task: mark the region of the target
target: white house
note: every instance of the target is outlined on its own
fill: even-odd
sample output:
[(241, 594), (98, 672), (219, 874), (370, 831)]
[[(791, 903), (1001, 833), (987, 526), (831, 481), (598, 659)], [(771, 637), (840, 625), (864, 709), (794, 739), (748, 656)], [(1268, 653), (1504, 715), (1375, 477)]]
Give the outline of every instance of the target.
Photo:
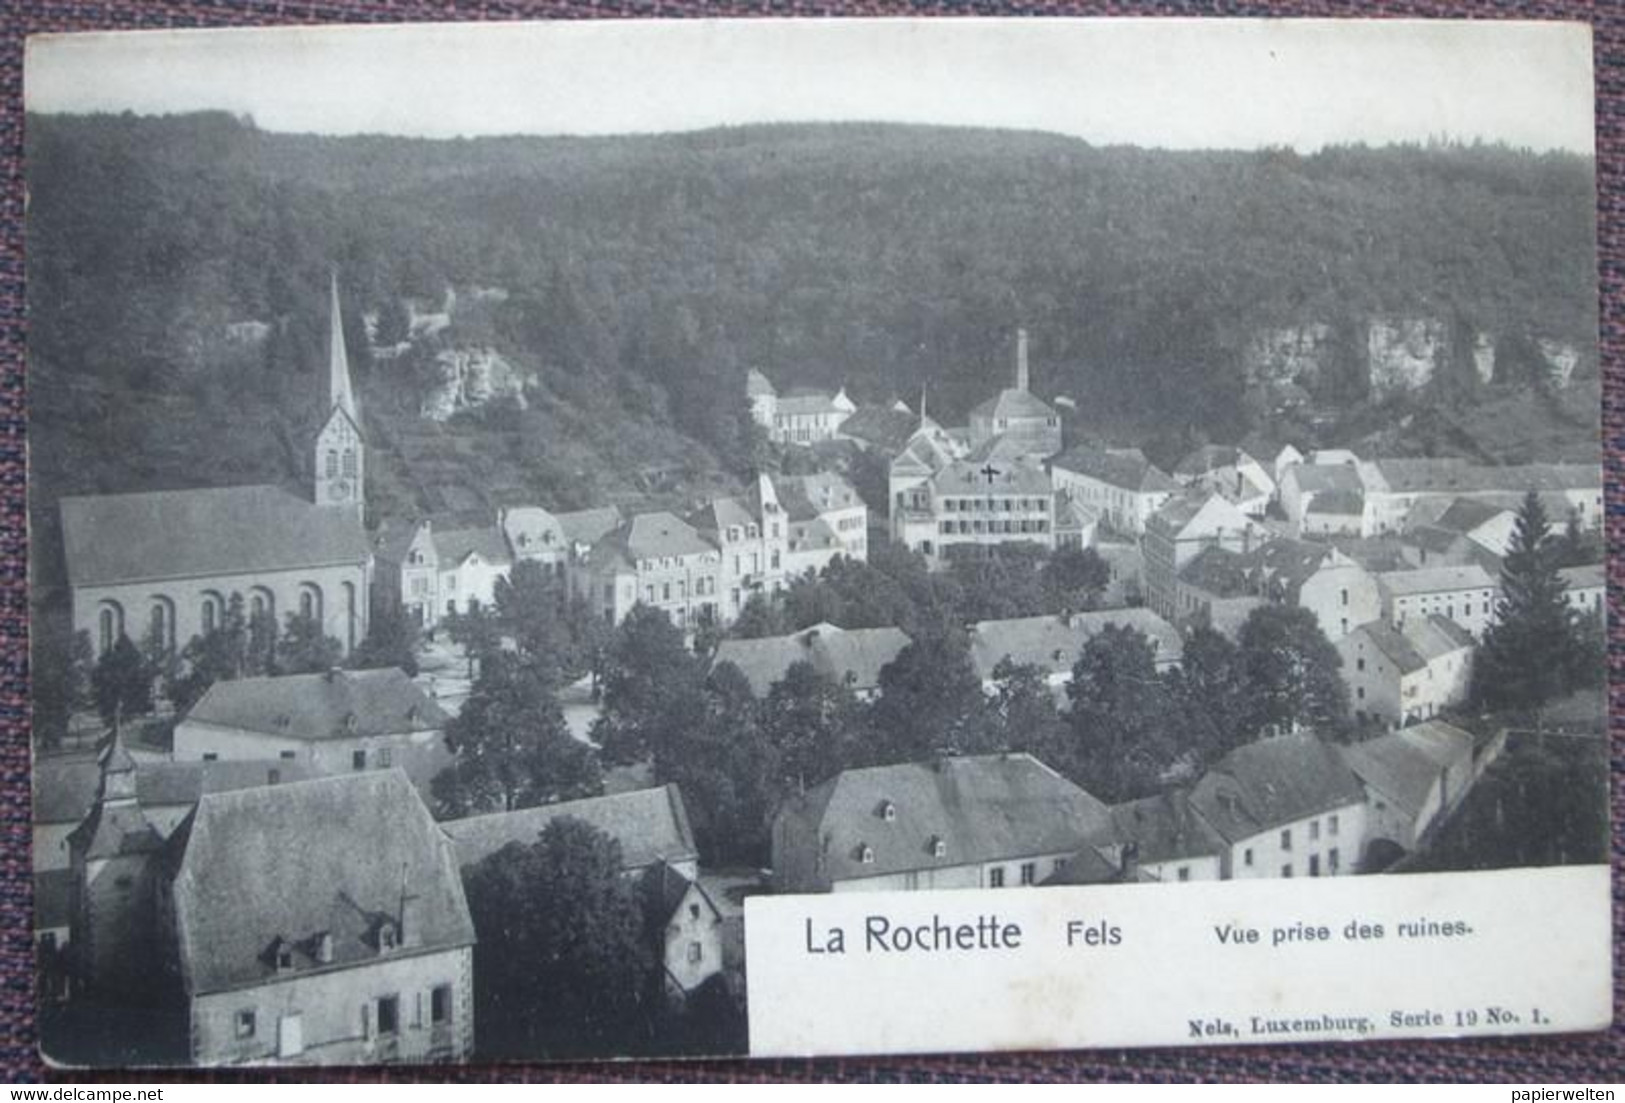
[(1306, 732), (1263, 739), (1234, 749), (1202, 777), (1189, 796), (1193, 811), (1224, 841), (1222, 876), (1227, 879), (1346, 875), (1356, 873), (1366, 838), (1366, 794), (1360, 782), (1333, 746)]
[(1367, 789), (1369, 807), (1368, 832), (1372, 840), (1385, 839), (1407, 852), (1466, 797), (1475, 779), (1474, 766), (1475, 739), (1470, 733), (1436, 719), (1342, 748), (1345, 760)]
[(1603, 616), (1605, 612), (1606, 594), (1606, 577), (1604, 564), (1591, 564), (1560, 569), (1558, 573), (1566, 585), (1565, 599), (1571, 609), (1577, 614)]
[(1438, 614), (1410, 618), (1399, 630), (1377, 620), (1359, 627), (1336, 644), (1357, 719), (1374, 719), (1393, 729), (1434, 717), (1441, 711), (1466, 699), (1470, 682), (1474, 639), (1456, 623)]
[(1375, 577), (1381, 594), (1381, 616), (1391, 626), (1402, 629), (1410, 621), (1436, 615), (1445, 617), (1478, 638), (1495, 620), (1495, 608), (1499, 595), (1499, 584), (1482, 566), (1439, 566), (1377, 573)]
[(1111, 838), (1111, 817), (1106, 805), (1028, 754), (1018, 753), (941, 759), (844, 771), (783, 804), (771, 827), (775, 886), (781, 892), (865, 891), (1036, 886), (1062, 868), (1083, 846)]
[(1056, 490), (1070, 499), (1097, 509), (1109, 528), (1120, 534), (1134, 536), (1142, 534), (1149, 518), (1180, 490), (1179, 484), (1135, 450), (1109, 451), (1085, 446), (1076, 446), (1049, 460), (1051, 479)]

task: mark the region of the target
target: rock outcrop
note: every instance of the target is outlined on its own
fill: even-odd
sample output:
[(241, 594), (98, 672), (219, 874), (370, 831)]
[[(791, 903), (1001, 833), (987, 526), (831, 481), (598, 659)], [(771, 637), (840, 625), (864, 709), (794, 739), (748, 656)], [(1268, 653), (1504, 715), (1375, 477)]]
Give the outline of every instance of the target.
[(495, 400), (508, 399), (524, 408), (526, 404), (525, 390), (534, 380), (493, 350), (484, 347), (447, 349), (435, 354), (431, 376), (438, 376), (438, 383), (430, 385), (419, 403), (422, 417), (443, 422), (460, 411), (479, 407)]

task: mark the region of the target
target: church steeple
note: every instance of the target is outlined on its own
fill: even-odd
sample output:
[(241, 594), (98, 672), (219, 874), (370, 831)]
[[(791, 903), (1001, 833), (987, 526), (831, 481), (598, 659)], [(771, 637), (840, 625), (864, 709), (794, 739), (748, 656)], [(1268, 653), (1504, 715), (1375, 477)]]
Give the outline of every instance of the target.
[(364, 444), (361, 433), (359, 412), (350, 377), (336, 269), (330, 279), (329, 342), (324, 423), (315, 441), (314, 470), (314, 499), (317, 505), (352, 508), (356, 511), (358, 520), (362, 519), (364, 500)]
[(330, 274), (330, 333), (328, 370), (330, 395), (329, 412), (336, 408), (344, 410), (353, 422), (360, 424), (351, 387), (347, 352), (344, 337), (336, 267)]

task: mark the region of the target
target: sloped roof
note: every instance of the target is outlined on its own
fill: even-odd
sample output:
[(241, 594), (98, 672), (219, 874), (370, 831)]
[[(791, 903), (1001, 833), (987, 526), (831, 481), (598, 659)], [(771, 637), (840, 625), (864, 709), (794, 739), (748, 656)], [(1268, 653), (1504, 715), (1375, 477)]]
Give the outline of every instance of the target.
[(1606, 573), (1604, 564), (1589, 564), (1559, 569), (1558, 574), (1569, 590), (1579, 590), (1606, 587)]
[(700, 532), (721, 534), (731, 527), (737, 527), (742, 530), (751, 525), (760, 523), (749, 506), (732, 497), (718, 497), (710, 500), (686, 518), (686, 522)]
[(568, 542), (590, 545), (621, 524), (623, 517), (618, 507), (608, 506), (554, 514), (555, 519)]
[(636, 883), (646, 933), (652, 936), (661, 935), (691, 889), (695, 890), (716, 921), (722, 918), (720, 910), (700, 883), (689, 878), (664, 860), (657, 860), (645, 869)]
[(1475, 739), (1472, 734), (1442, 721), (1434, 720), (1345, 747), (1341, 751), (1350, 768), (1367, 784), (1385, 795), (1390, 801), (1412, 816), (1420, 812), (1434, 783), (1446, 768), (1472, 758)]
[(1097, 846), (1085, 846), (1067, 858), (1063, 866), (1052, 873), (1040, 883), (1046, 886), (1071, 885), (1087, 885), (1119, 883), (1124, 880), (1123, 867), (1109, 859)]
[(1346, 516), (1359, 515), (1364, 511), (1364, 495), (1357, 491), (1342, 489), (1334, 489), (1315, 493), (1305, 511), (1310, 514)]
[(1217, 527), (1227, 531), (1238, 532), (1251, 528), (1256, 529), (1256, 522), (1241, 513), (1237, 506), (1213, 491), (1186, 487), (1185, 492), (1168, 500), (1147, 521), (1148, 530), (1176, 539), (1184, 536), (1204, 513), (1209, 515), (1208, 525), (1212, 528), (1212, 520), (1219, 519), (1222, 523)]
[(1361, 537), (1344, 534), (1333, 534), (1323, 538), (1331, 546), (1368, 571), (1377, 572), (1409, 569), (1410, 562), (1405, 555), (1405, 541), (1396, 536)]
[(1222, 837), (1232, 843), (1294, 821), (1364, 801), (1362, 785), (1333, 747), (1311, 734), (1301, 733), (1259, 740), (1232, 750), (1200, 779), (1189, 797), (1192, 808)]
[(1392, 595), (1405, 595), (1473, 589), (1478, 590), (1496, 587), (1497, 582), (1483, 567), (1475, 565), (1461, 566), (1433, 567), (1381, 572), (1375, 576), (1380, 585)]
[(837, 473), (825, 471), (801, 476), (774, 476), (772, 482), (775, 493), (789, 518), (794, 521), (809, 520), (829, 511), (851, 508), (865, 505), (850, 482)]
[(632, 568), (638, 561), (705, 553), (717, 550), (695, 528), (669, 512), (640, 513), (599, 539), (591, 551), (594, 564), (617, 563)]
[(888, 407), (863, 406), (842, 422), (839, 430), (842, 435), (894, 454), (901, 451), (921, 425), (921, 419), (913, 413)]
[(1056, 416), (1053, 408), (1028, 391), (1015, 388), (1005, 388), (993, 397), (977, 405), (970, 413), (971, 418), (1006, 419), (1029, 418), (1049, 419)]
[(540, 506), (518, 505), (501, 510), (498, 524), (513, 550), (521, 554), (540, 549), (564, 550), (569, 543), (555, 515)]
[(809, 520), (792, 520), (789, 528), (788, 550), (796, 553), (839, 549), (843, 546), (836, 532), (826, 521), (816, 517)]
[(1499, 516), (1511, 511), (1491, 503), (1464, 498), (1457, 498), (1452, 501), (1434, 523), (1442, 528), (1462, 533), (1469, 533)]
[(765, 375), (757, 369), (753, 368), (747, 372), (746, 381), (746, 392), (748, 396), (767, 395), (776, 395), (775, 388)]
[(1251, 592), (1247, 577), (1248, 561), (1242, 554), (1215, 546), (1211, 546), (1203, 549), (1178, 570), (1178, 581), (1220, 598), (1244, 596)]
[(1190, 858), (1216, 856), (1224, 851), (1225, 841), (1200, 817), (1194, 814), (1185, 791), (1176, 790), (1112, 806), (1111, 813), (1115, 834), (1119, 841), (1136, 844), (1138, 862), (1157, 863)]
[(216, 681), (184, 717), (183, 722), (202, 723), (286, 738), (316, 740), (399, 734), (440, 730), (448, 719), (443, 710), (398, 667), (373, 670), (338, 670), (321, 673)]
[(451, 530), (432, 529), (432, 538), (442, 568), (458, 566), (471, 555), (477, 554), (487, 562), (496, 565), (510, 564), (511, 560), (505, 536), (502, 530), (494, 525)]
[(1296, 594), (1303, 584), (1325, 567), (1335, 554), (1333, 549), (1326, 544), (1288, 538), (1279, 538), (1243, 554), (1247, 569), (1258, 569), (1268, 574), (1271, 580), (1290, 593)]
[(786, 395), (779, 397), (775, 406), (775, 414), (798, 415), (812, 415), (833, 414), (843, 412), (835, 401), (835, 395), (823, 392), (793, 391)]
[[(452, 850), (404, 773), (393, 769), (355, 773), (266, 788), (205, 795), (169, 842), (178, 859), (172, 890), (182, 976), (191, 995), (261, 984), (278, 976), (272, 949), (278, 940), (292, 945), (296, 972), (339, 969), (400, 955), (468, 946), (476, 940)], [(410, 899), (399, 951), (379, 951), (379, 924), (402, 920), (403, 894)], [(320, 964), (315, 957), (315, 937), (325, 932), (332, 937), (332, 962)]]
[(820, 674), (836, 683), (845, 684), (850, 674), (853, 688), (862, 692), (877, 687), (881, 669), (893, 661), (910, 640), (898, 627), (843, 629), (825, 622), (789, 635), (754, 639), (726, 639), (719, 645), (713, 662), (732, 662), (745, 676), (757, 697), (765, 696), (796, 661), (809, 661)]
[[(312, 772), (303, 762), (280, 760), (269, 761), (223, 760), (204, 762), (148, 761), (135, 763), (137, 800), (144, 808), (181, 807), (195, 804), (204, 792), (222, 792), (271, 784), (271, 770), (283, 782), (308, 779)], [(37, 824), (74, 824), (86, 818), (96, 801), (102, 769), (93, 758), (38, 760), (33, 769), (33, 822)]]
[(1076, 613), (1065, 619), (1059, 616), (1042, 616), (983, 621), (972, 626), (970, 637), (971, 658), (982, 681), (992, 680), (994, 668), (1007, 656), (1018, 665), (1032, 665), (1050, 673), (1070, 672), (1087, 642), (1111, 626), (1138, 630), (1151, 642), (1158, 665), (1181, 660), (1183, 641), (1174, 626), (1148, 609), (1137, 607)]
[[(956, 460), (935, 473), (931, 479), (932, 490), (938, 495), (1020, 494), (1046, 497), (1054, 492), (1049, 474), (1039, 465), (1013, 458), (1001, 463), (988, 462), (980, 464), (967, 460)], [(994, 472), (990, 480), (987, 474), (988, 469)]]
[[(784, 805), (777, 827), (798, 845), (818, 848), (825, 855), (823, 876), (831, 882), (936, 867), (948, 867), (1070, 851), (1111, 833), (1110, 812), (1103, 803), (1028, 754), (1011, 754), (948, 758), (844, 771)], [(934, 844), (941, 840), (944, 854), (937, 858)], [(863, 847), (869, 847), (870, 862), (863, 861)], [(893, 819), (884, 816), (887, 804), (893, 809)]]
[(355, 509), (317, 506), (273, 485), (170, 491), (61, 499), (60, 506), (69, 583), (81, 586), (233, 574), (248, 574), (362, 562), (370, 555), (370, 545)]
[(1302, 464), (1290, 469), (1288, 477), (1292, 478), (1301, 492), (1319, 494), (1335, 491), (1342, 491), (1363, 495), (1365, 485), (1356, 467), (1341, 464), (1329, 465), (1316, 465)]
[(1064, 451), (1050, 461), (1051, 466), (1091, 478), (1118, 488), (1144, 493), (1174, 493), (1180, 486), (1169, 476), (1136, 452), (1109, 451), (1081, 445)]
[(1364, 632), (1374, 646), (1404, 674), (1411, 674), (1424, 669), (1431, 662), (1453, 652), (1472, 648), (1473, 640), (1469, 633), (1441, 614), (1432, 614), (1424, 618), (1409, 618), (1401, 630), (1380, 622), (1372, 622), (1358, 628), (1355, 632)]
[(455, 845), (457, 861), (464, 868), (475, 864), (512, 842), (533, 844), (552, 820), (567, 816), (583, 821), (613, 837), (621, 845), (623, 870), (641, 869), (657, 861), (681, 862), (698, 860), (697, 850), (681, 793), (675, 783), (657, 787), (441, 822), (440, 827)]

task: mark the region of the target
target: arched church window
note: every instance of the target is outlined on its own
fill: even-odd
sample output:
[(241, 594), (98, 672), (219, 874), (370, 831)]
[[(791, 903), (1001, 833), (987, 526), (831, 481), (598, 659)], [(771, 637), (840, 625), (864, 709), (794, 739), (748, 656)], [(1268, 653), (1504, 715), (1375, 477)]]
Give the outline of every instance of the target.
[(172, 603), (167, 597), (157, 596), (152, 599), (149, 618), (148, 639), (155, 642), (162, 648), (173, 651), (175, 644), (175, 620)]
[(314, 583), (301, 584), (299, 598), (299, 606), (301, 616), (319, 621), (323, 619), (322, 596), (320, 589)]
[(222, 622), (224, 605), (221, 597), (213, 592), (209, 592), (204, 594), (201, 600), (200, 619), (202, 630), (204, 634), (212, 633), (220, 627)]
[(275, 604), (274, 599), (270, 592), (262, 588), (257, 587), (250, 592), (249, 612), (252, 619), (268, 618), (274, 621), (275, 617)]
[(357, 476), (357, 465), (356, 452), (352, 449), (346, 449), (343, 454), (343, 472), (346, 477), (353, 478)]
[(330, 478), (335, 477), (338, 473), (338, 454), (336, 450), (328, 450), (326, 454), (325, 469), (326, 476)]
[(101, 604), (98, 614), (98, 640), (100, 653), (105, 654), (111, 650), (124, 633), (122, 608), (115, 602), (108, 601)]

